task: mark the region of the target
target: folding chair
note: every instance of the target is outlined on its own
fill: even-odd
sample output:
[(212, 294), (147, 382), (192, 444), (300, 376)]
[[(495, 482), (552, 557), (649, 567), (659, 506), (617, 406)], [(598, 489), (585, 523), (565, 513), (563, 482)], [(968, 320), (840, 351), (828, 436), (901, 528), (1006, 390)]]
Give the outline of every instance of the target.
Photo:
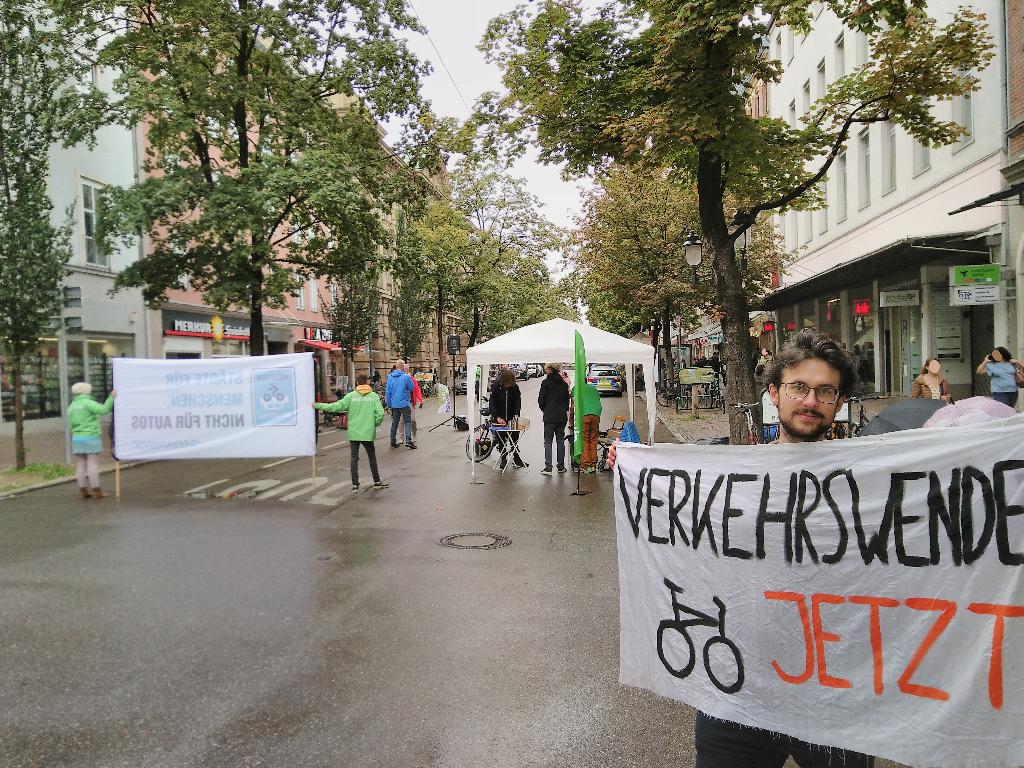
[[(492, 465), (492, 470), (504, 473), (508, 466), (508, 461), (514, 462), (517, 457), (524, 465), (529, 466), (521, 456), (519, 448), (519, 442), (522, 435), (528, 428), (530, 423), (528, 419), (521, 417), (516, 419), (509, 425), (490, 424), (490, 429), (496, 444), (495, 459)], [(502, 458), (506, 458), (505, 466), (501, 466)]]

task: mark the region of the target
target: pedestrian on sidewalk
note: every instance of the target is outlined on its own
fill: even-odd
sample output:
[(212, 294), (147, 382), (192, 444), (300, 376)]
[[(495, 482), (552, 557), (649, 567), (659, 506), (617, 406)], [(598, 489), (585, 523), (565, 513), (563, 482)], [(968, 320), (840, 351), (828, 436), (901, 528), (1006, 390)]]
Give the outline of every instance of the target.
[[(424, 398), (419, 382), (416, 377), (419, 369), (415, 368), (411, 377), (413, 384), (413, 390), (410, 397), (410, 414), (412, 429), (413, 444), (415, 444), (418, 434), (416, 411), (423, 408)], [(406, 364), (408, 368), (408, 360)]]
[(549, 363), (545, 366), (546, 376), (541, 385), (538, 400), (538, 404), (543, 413), (544, 433), (545, 467), (540, 474), (552, 475), (552, 440), (556, 444), (557, 472), (562, 473), (567, 471), (565, 465), (565, 431), (570, 403), (569, 386), (560, 375), (558, 365)]
[(76, 459), (76, 478), (81, 499), (104, 498), (109, 495), (100, 488), (99, 471), (99, 453), (103, 450), (99, 417), (111, 413), (117, 390), (113, 390), (102, 405), (92, 397), (92, 386), (86, 382), (76, 382), (71, 388), (73, 399), (67, 410), (67, 416), (71, 435), (72, 451)]
[(335, 403), (313, 403), (314, 409), (332, 413), (347, 413), (351, 458), (350, 466), (353, 492), (358, 492), (360, 487), (358, 469), (360, 445), (366, 453), (374, 482), (373, 488), (379, 489), (388, 487), (389, 483), (381, 479), (377, 465), (374, 442), (377, 428), (383, 422), (384, 410), (379, 396), (368, 383), (369, 379), (364, 373), (356, 377), (357, 387)]
[(416, 448), (412, 433), (411, 412), (412, 396), (415, 386), (414, 380), (406, 372), (405, 361), (400, 359), (396, 363), (388, 377), (385, 389), (385, 403), (391, 410), (392, 419), (390, 434), (390, 444), (392, 448), (398, 447), (397, 436), (398, 425), (401, 419), (404, 424), (404, 435), (405, 445), (412, 450)]
[(987, 375), (991, 381), (991, 398), (1015, 408), (1018, 397), (1018, 388), (1015, 380), (1016, 366), (1020, 362), (1013, 359), (1009, 350), (1004, 347), (996, 347), (981, 362), (975, 372), (979, 375)]

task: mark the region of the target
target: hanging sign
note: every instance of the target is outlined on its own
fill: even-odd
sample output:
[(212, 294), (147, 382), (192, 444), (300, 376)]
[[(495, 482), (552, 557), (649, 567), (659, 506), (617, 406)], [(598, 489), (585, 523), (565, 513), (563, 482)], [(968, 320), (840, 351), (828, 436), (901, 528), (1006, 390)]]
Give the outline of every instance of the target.
[(620, 681), (687, 703), (710, 716), (793, 736), (815, 744), (850, 749), (908, 764), (954, 768), (1024, 765), (1024, 663), (1024, 415), (977, 426), (911, 430), (850, 441), (751, 446), (620, 446), (614, 485), (620, 588)]
[(907, 306), (916, 306), (920, 305), (920, 290), (893, 290), (891, 291), (880, 291), (879, 296), (879, 306), (884, 307)]
[(957, 286), (984, 284), (998, 284), (1000, 280), (1000, 266), (996, 264), (987, 264), (983, 265), (973, 265), (949, 267), (950, 285)]

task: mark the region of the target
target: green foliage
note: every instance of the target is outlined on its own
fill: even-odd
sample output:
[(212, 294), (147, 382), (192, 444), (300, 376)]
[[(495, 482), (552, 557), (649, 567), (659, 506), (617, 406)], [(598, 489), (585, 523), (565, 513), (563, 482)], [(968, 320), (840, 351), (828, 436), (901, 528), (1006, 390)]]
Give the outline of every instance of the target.
[[(159, 305), (183, 277), (215, 307), (248, 307), (252, 314), (254, 354), (262, 349), (261, 306), (282, 306), (293, 287), (311, 277), (345, 274), (369, 264), (374, 270), (387, 265), (392, 244), (382, 216), (396, 203), (415, 204), (424, 191), (419, 177), (383, 150), (374, 121), (407, 114), (418, 100), (419, 77), (426, 70), (409, 51), (400, 33), (419, 28), (402, 0), (382, 4), (372, 0), (296, 0), (281, 4), (191, 0), (174, 4), (132, 6), (125, 32), (112, 39), (103, 52), (103, 61), (119, 69), (117, 114), (129, 125), (142, 120), (148, 125), (147, 178), (132, 188), (110, 191), (106, 228), (112, 237), (130, 237), (141, 229), (150, 235), (152, 250), (118, 276), (117, 287), (139, 286), (149, 304)], [(86, 7), (100, 13), (109, 4), (104, 0), (87, 0)]]
[(423, 341), (430, 319), (431, 303), (430, 286), (422, 276), (408, 273), (395, 279), (396, 291), (389, 308), (389, 318), (394, 351), (397, 355), (410, 361), (414, 359)]
[(332, 333), (333, 342), (341, 346), (343, 355), (351, 361), (355, 349), (366, 345), (377, 327), (381, 298), (377, 273), (371, 269), (353, 271), (333, 281), (332, 295), (330, 302), (323, 304), (324, 317)]

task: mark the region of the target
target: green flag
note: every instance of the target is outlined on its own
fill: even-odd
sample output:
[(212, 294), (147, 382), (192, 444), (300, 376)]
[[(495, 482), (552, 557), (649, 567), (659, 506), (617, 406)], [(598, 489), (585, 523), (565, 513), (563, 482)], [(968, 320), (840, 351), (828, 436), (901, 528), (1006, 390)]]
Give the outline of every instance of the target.
[(574, 389), (573, 395), (574, 403), (574, 435), (573, 458), (578, 461), (583, 449), (583, 414), (582, 410), (583, 396), (583, 390), (586, 384), (586, 357), (584, 343), (579, 331), (575, 332)]

